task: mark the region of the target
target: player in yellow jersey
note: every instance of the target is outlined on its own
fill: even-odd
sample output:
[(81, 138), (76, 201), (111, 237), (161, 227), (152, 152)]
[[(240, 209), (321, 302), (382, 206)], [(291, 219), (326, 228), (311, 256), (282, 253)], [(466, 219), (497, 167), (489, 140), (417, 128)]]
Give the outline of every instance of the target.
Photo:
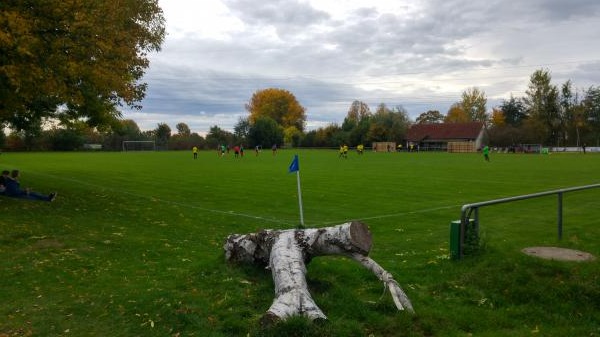
[(357, 147), (357, 153), (360, 155), (362, 155), (364, 151), (364, 146), (363, 144), (359, 144)]

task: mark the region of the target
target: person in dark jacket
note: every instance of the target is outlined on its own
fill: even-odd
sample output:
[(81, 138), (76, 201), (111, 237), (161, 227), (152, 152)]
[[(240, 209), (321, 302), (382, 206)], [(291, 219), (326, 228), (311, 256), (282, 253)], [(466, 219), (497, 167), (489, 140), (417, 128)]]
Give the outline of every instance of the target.
[(21, 189), (19, 180), (20, 174), (19, 170), (13, 170), (10, 175), (10, 176), (5, 179), (5, 195), (11, 197), (33, 200), (52, 201), (56, 198), (57, 193), (51, 193), (48, 195), (46, 195), (31, 191), (27, 188), (28, 189)]
[(5, 184), (6, 186), (6, 180), (10, 178), (9, 177), (10, 172), (7, 170), (3, 170), (1, 175), (0, 176), (0, 195), (5, 194), (5, 188), (6, 190)]

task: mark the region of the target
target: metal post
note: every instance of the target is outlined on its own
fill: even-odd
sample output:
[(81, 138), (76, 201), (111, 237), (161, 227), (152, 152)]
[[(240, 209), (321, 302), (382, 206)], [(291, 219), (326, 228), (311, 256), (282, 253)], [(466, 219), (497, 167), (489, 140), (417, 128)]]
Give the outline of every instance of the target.
[(563, 211), (563, 195), (562, 191), (557, 193), (558, 197), (558, 211), (557, 209), (558, 215), (557, 213), (558, 220), (557, 218), (558, 226), (558, 239), (560, 240), (562, 239), (563, 223), (563, 219), (562, 215)]
[(301, 192), (300, 179), (299, 171), (300, 170), (296, 171), (297, 175), (297, 182), (298, 196), (300, 215), (300, 228), (303, 229), (304, 227), (303, 207), (302, 202), (302, 196)]
[(479, 230), (479, 215), (478, 213), (479, 207), (492, 205), (534, 198), (556, 194), (558, 195), (557, 217), (558, 239), (562, 240), (563, 222), (563, 194), (570, 192), (596, 188), (600, 188), (600, 184), (589, 185), (560, 189), (556, 190), (536, 193), (492, 200), (463, 205), (461, 209), (461, 217), (460, 230), (459, 247), (460, 255), (462, 258), (465, 241), (466, 227), (471, 218), (472, 211), (474, 214), (474, 227), (478, 234)]
[(458, 259), (462, 259), (463, 255), (464, 252), (463, 252), (465, 237), (466, 221), (469, 221), (464, 218), (461, 218), (460, 227), (459, 241), (458, 254)]
[(479, 235), (479, 207), (477, 207), (475, 208), (474, 223), (474, 228), (477, 234), (478, 237)]

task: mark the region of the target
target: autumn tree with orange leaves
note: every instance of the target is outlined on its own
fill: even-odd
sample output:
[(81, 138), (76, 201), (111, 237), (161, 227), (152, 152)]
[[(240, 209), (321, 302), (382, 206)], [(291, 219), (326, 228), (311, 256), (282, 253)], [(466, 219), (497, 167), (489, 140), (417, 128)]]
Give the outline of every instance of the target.
[(305, 109), (297, 100), (293, 94), (287, 90), (274, 88), (267, 88), (269, 89), (260, 90), (254, 93), (250, 101), (245, 107), (250, 114), (249, 120), (252, 125), (261, 117), (269, 117), (278, 123), (283, 129), (287, 129), (289, 134), (295, 132), (288, 128), (293, 127), (303, 133), (306, 119)]
[[(0, 4), (0, 86), (0, 124), (8, 125), (17, 130), (28, 130), (45, 118), (59, 118), (63, 121), (81, 119), (94, 126), (110, 123), (120, 114), (115, 107), (122, 105), (138, 107), (145, 94), (146, 84), (141, 81), (146, 69), (149, 65), (148, 54), (159, 50), (165, 35), (165, 19), (157, 0), (116, 1), (102, 0), (37, 1), (3, 0)], [(56, 111), (59, 106), (68, 108)]]
[(471, 121), (469, 114), (465, 112), (465, 111), (460, 103), (454, 103), (450, 108), (444, 119), (444, 122), (449, 123), (462, 123)]

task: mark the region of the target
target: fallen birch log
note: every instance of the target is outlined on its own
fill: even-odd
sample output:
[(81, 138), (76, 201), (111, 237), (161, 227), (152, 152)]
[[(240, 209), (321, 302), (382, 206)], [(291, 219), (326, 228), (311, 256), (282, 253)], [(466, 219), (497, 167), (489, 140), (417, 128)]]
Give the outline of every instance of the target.
[(359, 222), (349, 222), (338, 226), (315, 229), (265, 230), (255, 233), (242, 235), (236, 234), (230, 235), (224, 244), (225, 256), (228, 261), (253, 263), (267, 266), (272, 272), (275, 288), (275, 298), (271, 306), (263, 317), (263, 321), (283, 320), (290, 316), (303, 315), (313, 320), (318, 319), (326, 319), (325, 315), (315, 303), (308, 290), (306, 282), (306, 263), (316, 256), (333, 255), (341, 255), (349, 257), (356, 261), (372, 272), (383, 282), (385, 287), (389, 289), (396, 307), (400, 310), (414, 311), (410, 301), (398, 283), (394, 280), (393, 276), (368, 256), (372, 245), (371, 234), (366, 224)]

